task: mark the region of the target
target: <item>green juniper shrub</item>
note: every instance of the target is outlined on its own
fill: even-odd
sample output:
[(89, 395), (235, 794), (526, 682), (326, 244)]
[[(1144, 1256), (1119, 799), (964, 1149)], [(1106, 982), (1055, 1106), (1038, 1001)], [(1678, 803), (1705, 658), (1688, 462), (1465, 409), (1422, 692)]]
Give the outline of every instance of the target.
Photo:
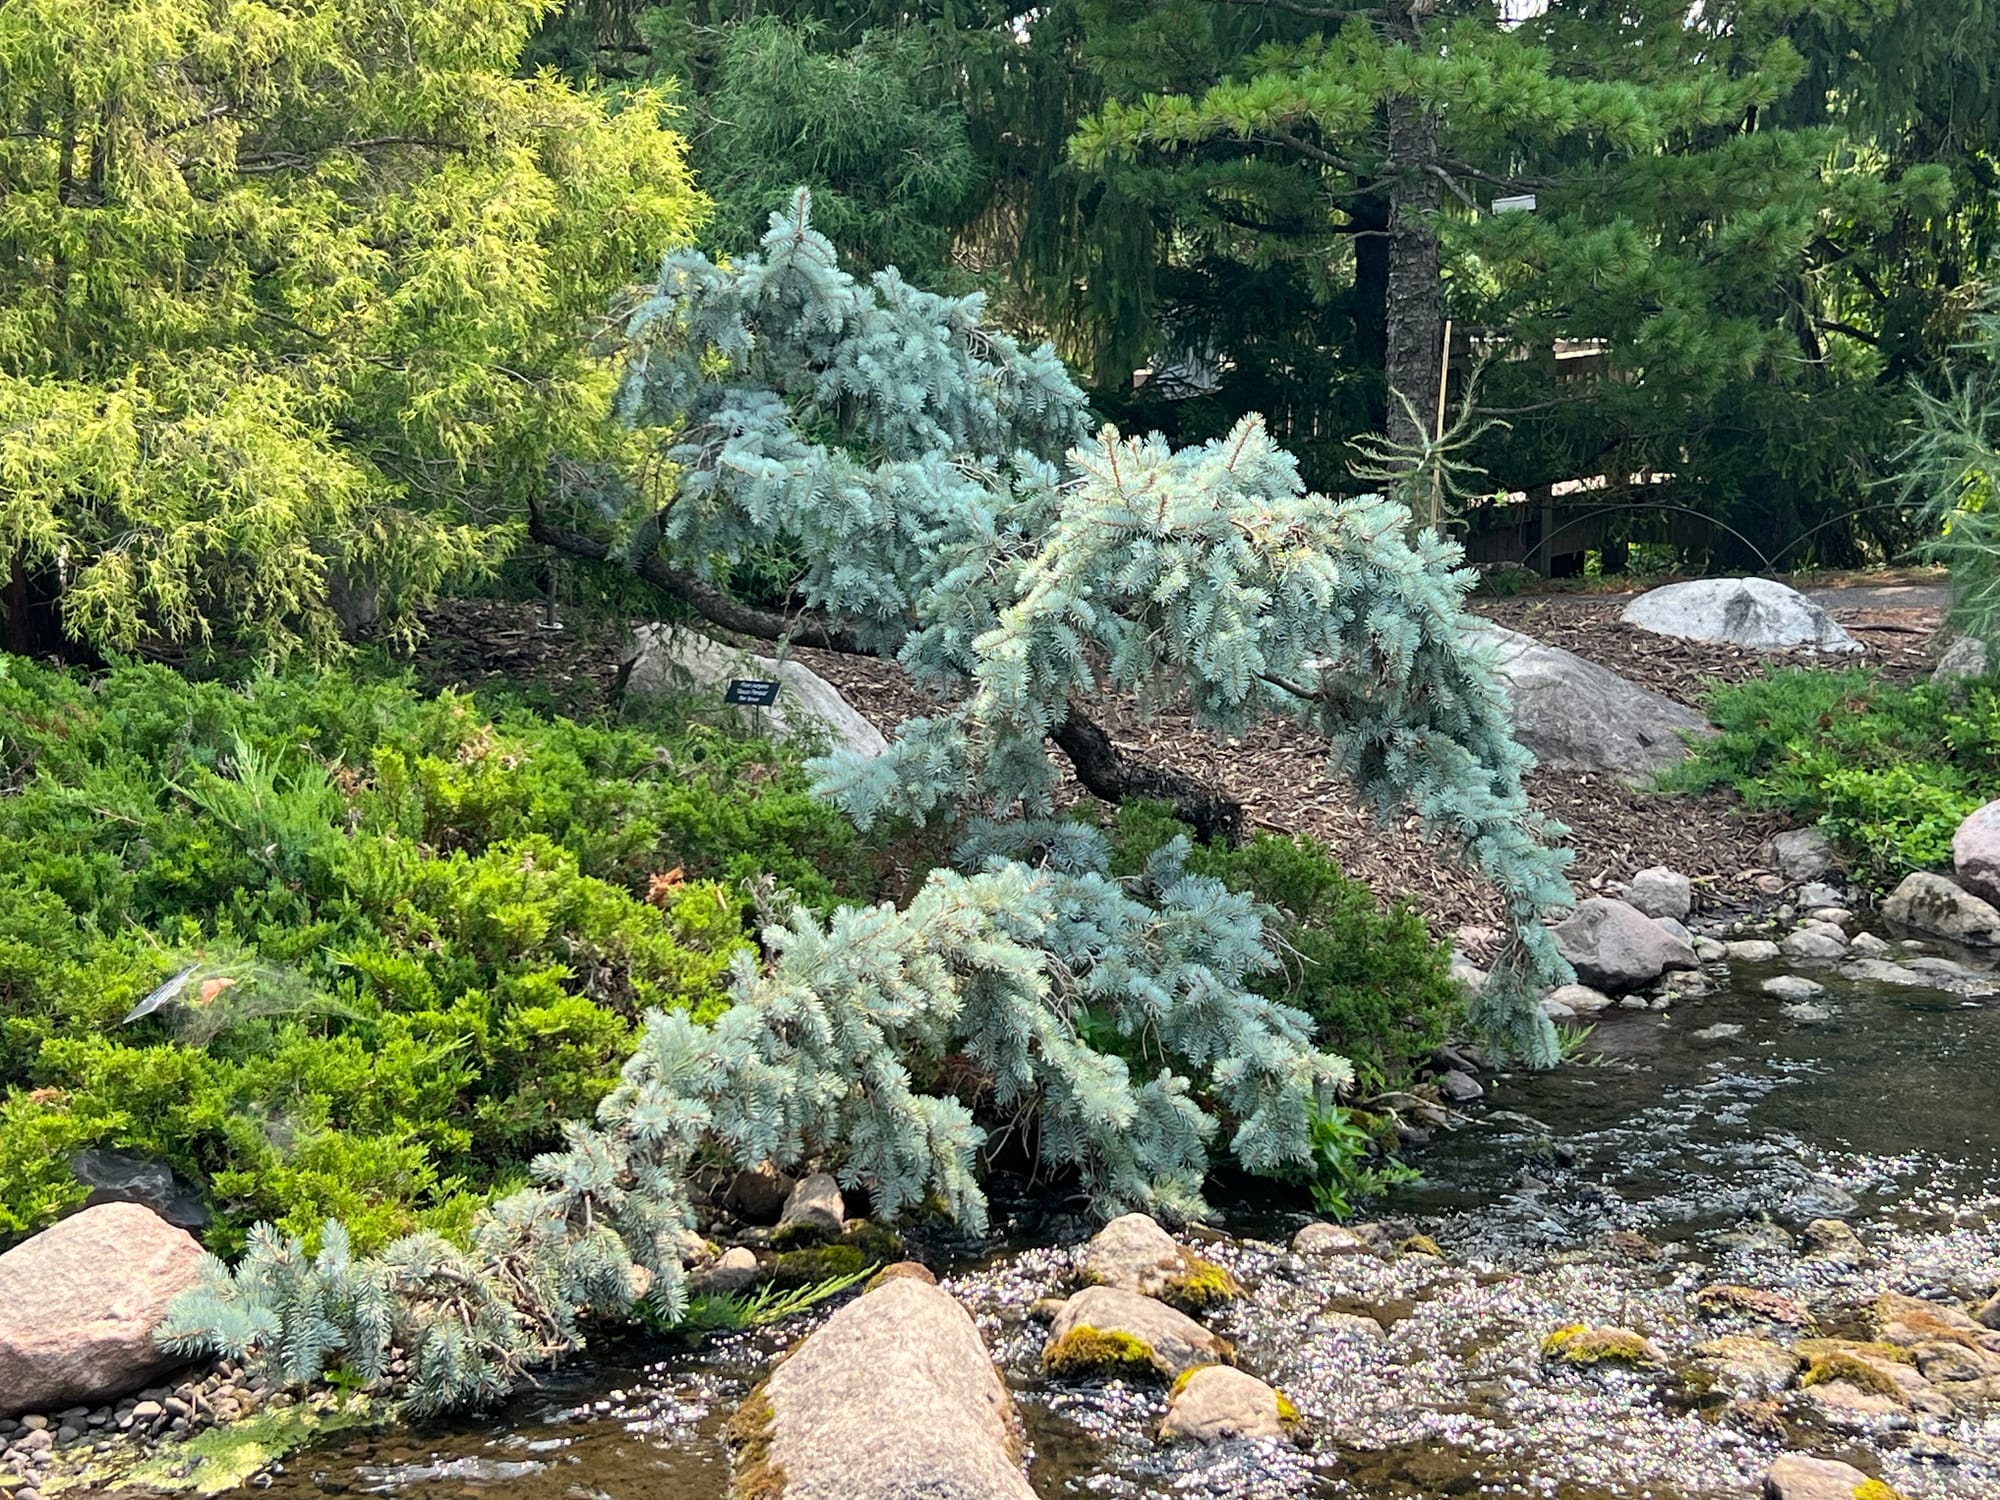
[[(1282, 945), (1280, 967), (1252, 983), (1258, 992), (1301, 1009), (1314, 1018), (1320, 1045), (1351, 1060), (1363, 1090), (1400, 1086), (1443, 1040), (1463, 1005), (1459, 988), (1449, 974), (1449, 950), (1434, 942), (1421, 915), (1405, 901), (1383, 910), (1368, 887), (1345, 876), (1328, 848), (1312, 838), (1259, 835), (1240, 847), (1197, 846), (1186, 863), (1190, 872), (1209, 875), (1277, 910), (1274, 934)], [(1115, 872), (1134, 874), (1156, 848), (1189, 831), (1160, 803), (1130, 803), (1119, 806), (1111, 834)]]
[(2000, 687), (1989, 679), (1949, 684), (1894, 685), (1869, 669), (1825, 670), (1794, 669), (1715, 690), (1707, 712), (1720, 731), (1662, 780), (1666, 788), (1685, 790), (1730, 785), (1752, 806), (1780, 808), (1822, 828), (1844, 848), (1860, 881), (1886, 890), (1911, 871), (1950, 865), (1950, 841), (1961, 821), (2000, 788)]
[[(66, 1160), (84, 1145), (118, 1146), (161, 1158), (209, 1192), (218, 1214), (209, 1243), (230, 1252), (259, 1218), (315, 1243), (324, 1219), (342, 1219), (363, 1251), (420, 1226), (458, 1233), (479, 1204), (522, 1180), (528, 1159), (558, 1142), (564, 1121), (589, 1118), (614, 1081), (647, 1009), (719, 1014), (730, 962), (751, 949), (749, 875), (770, 871), (815, 907), (871, 894), (867, 860), (846, 820), (811, 798), (798, 758), (759, 742), (667, 720), (578, 725), (514, 709), (496, 718), (462, 695), (420, 696), (405, 679), (362, 670), (202, 683), (160, 667), (124, 666), (88, 680), (0, 656), (0, 1244), (40, 1226), (82, 1198)], [(178, 975), (179, 991), (153, 1013), (121, 1025), (136, 1003)]]

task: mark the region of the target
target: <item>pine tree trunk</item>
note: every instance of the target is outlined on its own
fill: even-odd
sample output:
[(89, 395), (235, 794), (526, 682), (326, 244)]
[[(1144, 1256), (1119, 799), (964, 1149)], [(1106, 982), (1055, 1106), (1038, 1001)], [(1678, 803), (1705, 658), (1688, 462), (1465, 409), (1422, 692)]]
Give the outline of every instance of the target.
[(1388, 249), (1385, 372), (1389, 393), (1385, 433), (1391, 442), (1408, 445), (1432, 429), (1437, 413), (1444, 306), (1439, 240), (1429, 218), (1441, 208), (1442, 184), (1434, 169), (1439, 152), (1437, 118), (1408, 96), (1391, 96), (1386, 104), (1391, 200)]

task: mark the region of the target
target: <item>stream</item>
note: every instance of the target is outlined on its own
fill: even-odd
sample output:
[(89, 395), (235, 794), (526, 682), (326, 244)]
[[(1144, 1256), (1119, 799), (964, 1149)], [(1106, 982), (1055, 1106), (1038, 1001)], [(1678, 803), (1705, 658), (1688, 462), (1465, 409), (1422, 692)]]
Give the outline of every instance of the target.
[[(1411, 1500), (1480, 1496), (1591, 1500), (1751, 1500), (1774, 1454), (1789, 1448), (1850, 1459), (1918, 1500), (1989, 1500), (2000, 1495), (2000, 1402), (1845, 1421), (1792, 1393), (1782, 1412), (1732, 1421), (1673, 1374), (1557, 1370), (1539, 1355), (1541, 1337), (1577, 1321), (1640, 1329), (1681, 1369), (1693, 1345), (1752, 1325), (1703, 1315), (1692, 1294), (1712, 1281), (1738, 1283), (1804, 1300), (1824, 1332), (1865, 1336), (1864, 1312), (1885, 1291), (1962, 1303), (2000, 1284), (2000, 1005), (1981, 974), (1944, 974), (1948, 958), (1980, 971), (1990, 963), (1932, 945), (1897, 946), (1954, 988), (1853, 981), (1830, 967), (1710, 966), (1713, 990), (1665, 1009), (1606, 1011), (1577, 1061), (1550, 1074), (1491, 1075), (1466, 1124), (1407, 1154), (1425, 1178), (1368, 1207), (1396, 1235), (1427, 1233), (1446, 1253), (1306, 1259), (1283, 1248), (1305, 1217), (1223, 1202), (1216, 1222), (1230, 1238), (1195, 1246), (1237, 1273), (1250, 1294), (1209, 1321), (1301, 1411), (1312, 1442), (1163, 1447), (1154, 1440), (1167, 1392), (1155, 1386), (1045, 1380), (1032, 1302), (1064, 1292), (1086, 1224), (996, 1200), (996, 1246), (933, 1262), (976, 1318), (1023, 1410), (1033, 1485), (1041, 1496), (1340, 1497)], [(691, 1348), (631, 1342), (572, 1365), (485, 1418), (336, 1439), (294, 1456), (269, 1477), (272, 1490), (297, 1499), (326, 1494), (478, 1495), (500, 1500), (724, 1500), (731, 1475), (721, 1427), (773, 1358), (812, 1326), (809, 1317)], [(1805, 1253), (1798, 1231), (1827, 1217), (1845, 1219), (1865, 1243), (1865, 1257)], [(1813, 1008), (1781, 1007), (1757, 982), (1797, 971), (1827, 986)]]

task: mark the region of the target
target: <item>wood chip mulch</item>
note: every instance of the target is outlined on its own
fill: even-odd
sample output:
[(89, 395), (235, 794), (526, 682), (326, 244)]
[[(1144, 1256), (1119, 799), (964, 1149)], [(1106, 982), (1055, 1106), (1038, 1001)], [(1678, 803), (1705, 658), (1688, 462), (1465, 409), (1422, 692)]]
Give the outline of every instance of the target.
[[(1101, 719), (1122, 750), (1214, 780), (1241, 801), (1256, 828), (1312, 835), (1333, 847), (1344, 868), (1387, 899), (1408, 898), (1442, 934), (1464, 926), (1472, 948), (1497, 921), (1498, 903), (1480, 879), (1409, 821), (1382, 827), (1361, 807), (1344, 781), (1327, 776), (1325, 744), (1290, 722), (1263, 724), (1239, 741), (1220, 742), (1172, 712), (1141, 720), (1128, 704), (1106, 703)], [(1663, 863), (1694, 878), (1703, 905), (1723, 909), (1757, 900), (1761, 845), (1785, 823), (1777, 816), (1749, 812), (1728, 792), (1670, 797), (1628, 787), (1605, 775), (1538, 771), (1528, 779), (1532, 804), (1569, 828), (1572, 882), (1584, 891)], [(534, 606), (459, 600), (434, 610), (415, 662), (419, 678), (433, 685), (538, 684), (571, 713), (602, 708), (612, 693), (624, 633), (613, 624), (544, 631)], [(1741, 681), (1784, 665), (1826, 662), (1807, 653), (1760, 653), (1661, 638), (1619, 623), (1624, 596), (1595, 594), (1472, 600), (1478, 613), (1567, 649), (1679, 701), (1696, 705), (1715, 683)], [(799, 648), (794, 657), (835, 684), (857, 709), (886, 732), (907, 718), (937, 711), (940, 702), (911, 683), (894, 663)], [(1929, 671), (1939, 619), (1936, 609), (1835, 610), (1831, 612), (1866, 648), (1842, 660), (1876, 665), (1891, 678), (1906, 680)]]

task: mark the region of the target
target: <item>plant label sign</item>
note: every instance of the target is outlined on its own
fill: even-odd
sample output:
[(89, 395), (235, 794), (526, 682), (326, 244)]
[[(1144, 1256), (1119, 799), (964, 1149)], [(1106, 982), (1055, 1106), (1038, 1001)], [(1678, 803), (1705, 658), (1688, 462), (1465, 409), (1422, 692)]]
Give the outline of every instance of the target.
[(724, 700), (726, 704), (765, 707), (774, 705), (781, 684), (775, 680), (743, 679), (732, 679), (727, 684)]
[(1496, 198), (1492, 202), (1491, 209), (1494, 214), (1533, 211), (1537, 206), (1537, 199), (1533, 193)]

